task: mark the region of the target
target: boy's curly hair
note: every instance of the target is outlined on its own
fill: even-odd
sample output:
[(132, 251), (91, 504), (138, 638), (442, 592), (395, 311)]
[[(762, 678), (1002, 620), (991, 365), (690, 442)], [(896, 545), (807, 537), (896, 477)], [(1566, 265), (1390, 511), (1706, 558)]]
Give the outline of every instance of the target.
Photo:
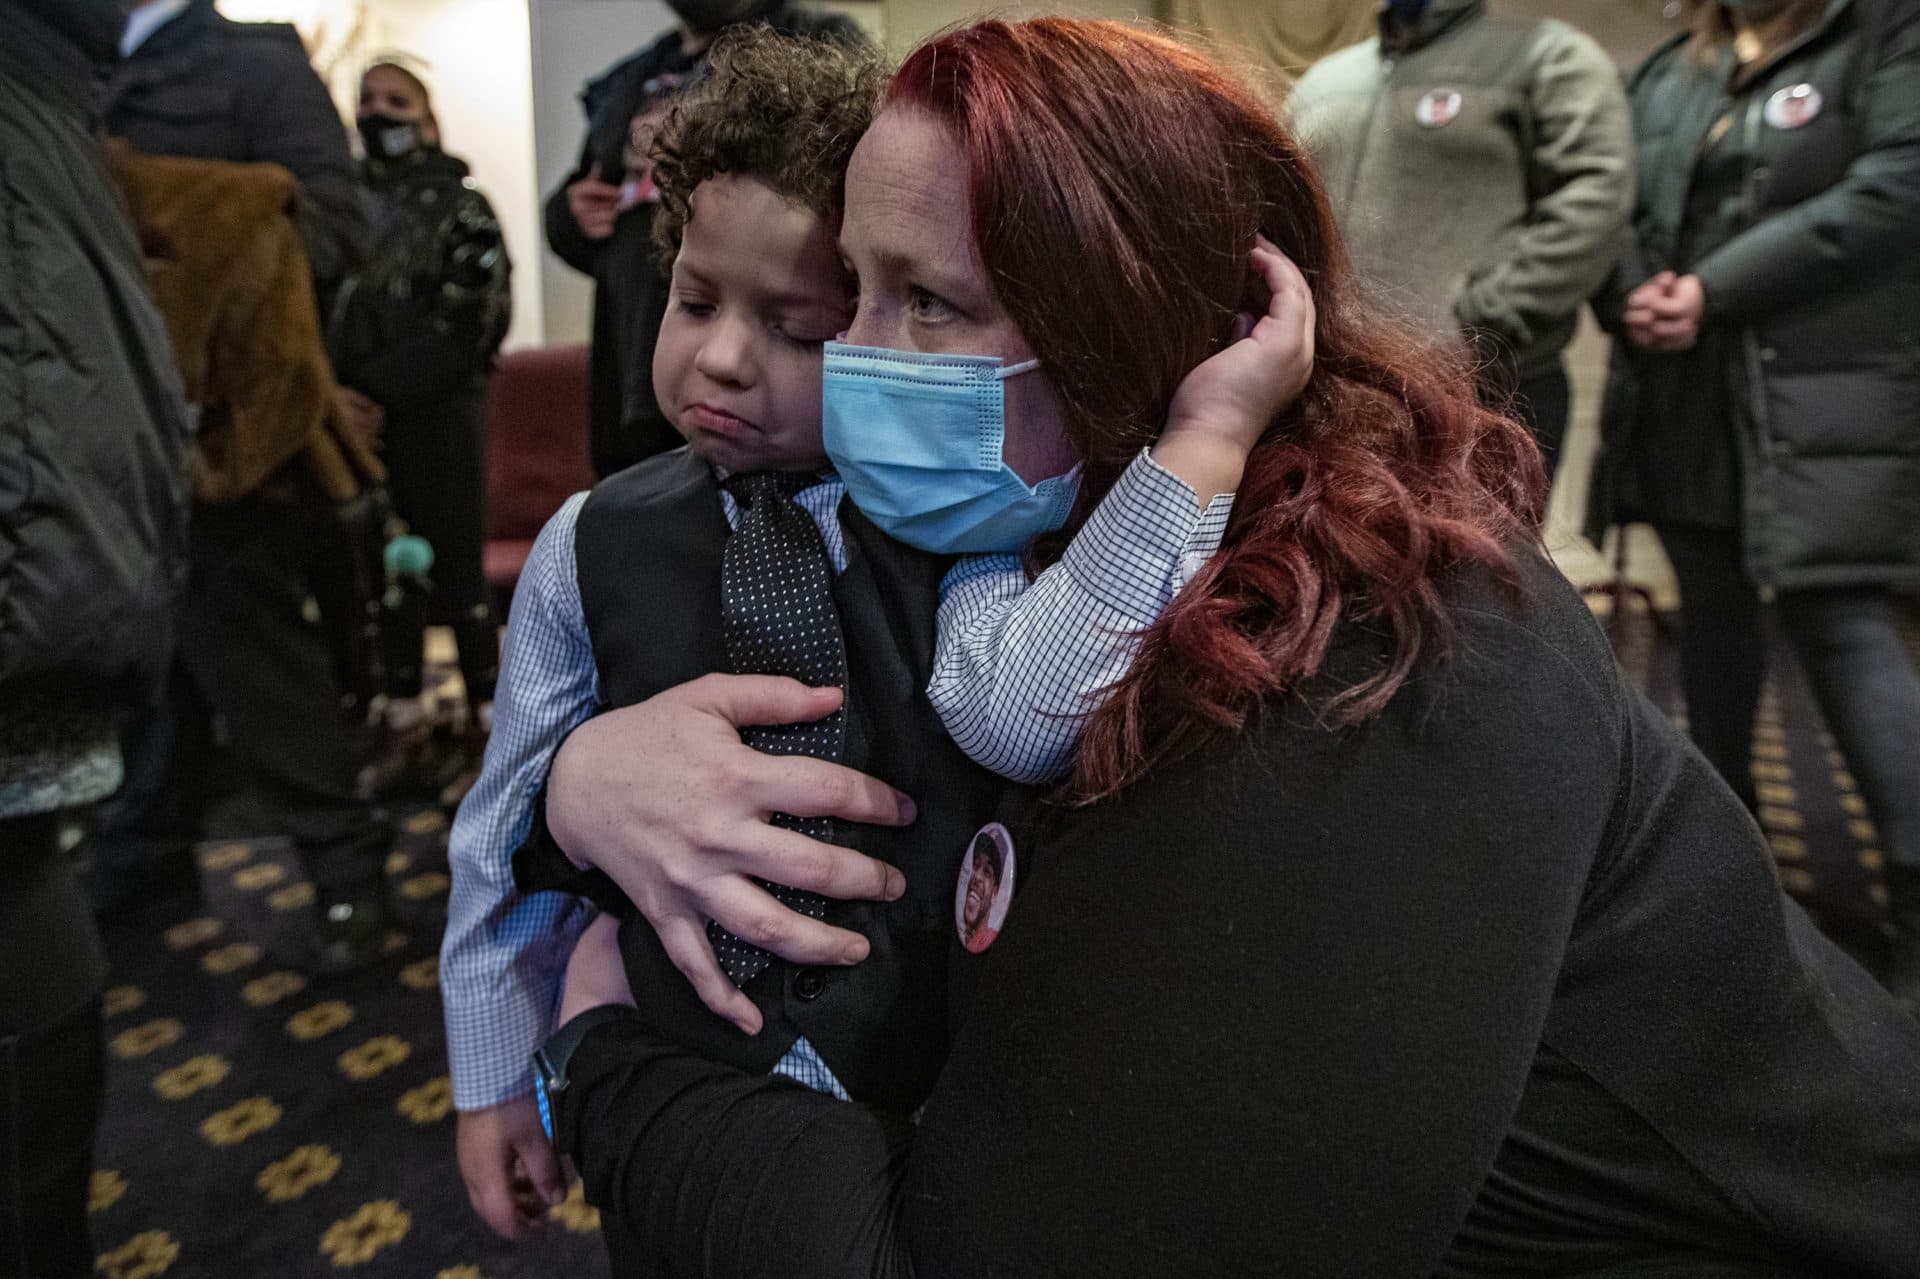
[(665, 122), (652, 147), (653, 175), (662, 201), (653, 232), (663, 269), (670, 271), (691, 214), (690, 198), (699, 184), (720, 173), (760, 179), (790, 201), (836, 222), (843, 203), (844, 178), (851, 152), (874, 118), (885, 79), (879, 53), (838, 39), (782, 33), (762, 24), (726, 32), (714, 44), (705, 73), (686, 91)]

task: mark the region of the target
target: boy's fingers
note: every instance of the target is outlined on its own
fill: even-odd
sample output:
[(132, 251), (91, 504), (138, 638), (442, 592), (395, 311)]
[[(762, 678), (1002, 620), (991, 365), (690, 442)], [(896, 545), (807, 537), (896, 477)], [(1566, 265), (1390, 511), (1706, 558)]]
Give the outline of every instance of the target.
[(757, 1034), (764, 1024), (759, 1009), (726, 976), (719, 964), (703, 924), (688, 917), (677, 916), (657, 924), (656, 932), (669, 958), (692, 986), (697, 996), (708, 1009), (750, 1035)]
[(519, 1241), (526, 1236), (526, 1228), (516, 1207), (509, 1176), (504, 1168), (497, 1175), (488, 1177), (481, 1185), (469, 1184), (470, 1200), (476, 1212), (496, 1234), (510, 1241)]
[(714, 881), (703, 895), (703, 906), (714, 921), (741, 939), (792, 963), (804, 965), (846, 965), (864, 960), (871, 949), (866, 937), (807, 917), (781, 904), (770, 893), (744, 877), (728, 876)]
[(737, 727), (811, 722), (828, 716), (842, 704), (843, 694), (839, 688), (812, 688), (793, 679), (773, 676), (717, 674), (702, 677), (684, 686), (685, 695), (701, 708), (722, 717)]
[(1257, 237), (1253, 260), (1274, 298), (1268, 314), (1279, 315), (1284, 311), (1282, 297), (1290, 299), (1294, 304), (1311, 297), (1311, 290), (1303, 273), (1290, 257), (1262, 237)]
[(557, 1153), (541, 1131), (538, 1135), (516, 1142), (516, 1152), (530, 1189), (542, 1202), (543, 1207), (559, 1203), (565, 1198), (566, 1188)]
[(837, 763), (803, 757), (767, 757), (745, 799), (767, 813), (782, 812), (801, 817), (833, 817), (856, 823), (887, 826), (904, 826), (912, 824), (917, 814), (912, 798), (879, 780)]
[(738, 850), (734, 859), (737, 870), (755, 877), (839, 900), (894, 901), (906, 891), (903, 873), (886, 862), (788, 830), (769, 825), (760, 827), (753, 845)]

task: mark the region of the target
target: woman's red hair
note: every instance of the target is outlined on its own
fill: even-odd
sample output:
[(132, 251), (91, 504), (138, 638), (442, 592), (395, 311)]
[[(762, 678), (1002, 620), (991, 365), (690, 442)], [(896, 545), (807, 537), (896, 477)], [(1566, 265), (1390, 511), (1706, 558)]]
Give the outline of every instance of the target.
[(1293, 691), (1319, 670), (1339, 622), (1358, 619), (1385, 629), (1389, 651), (1379, 673), (1337, 693), (1323, 709), (1331, 723), (1357, 723), (1380, 712), (1428, 649), (1444, 644), (1449, 629), (1441, 580), (1469, 564), (1510, 576), (1507, 545), (1537, 529), (1546, 485), (1539, 452), (1523, 426), (1481, 407), (1466, 362), (1367, 306), (1351, 270), (1319, 179), (1294, 139), (1247, 87), (1197, 52), (1165, 36), (1116, 22), (1046, 18), (1016, 22), (987, 20), (938, 36), (912, 52), (892, 82), (887, 102), (927, 111), (953, 130), (967, 159), (975, 241), (1000, 296), (1059, 393), (1085, 464), (1082, 496), (1069, 529), (1035, 549), (1040, 563), (1050, 559), (1163, 424), (1179, 381), (1230, 338), (1237, 311), (1266, 309), (1247, 261), (1257, 231), (1274, 241), (1305, 273), (1317, 308), (1315, 370), (1302, 396), (1273, 423), (1250, 457), (1221, 551), (1147, 632), (1136, 661), (1083, 731), (1072, 787), (1082, 800), (1107, 796), (1137, 780), (1152, 759), (1208, 730), (1238, 730), (1264, 701)]

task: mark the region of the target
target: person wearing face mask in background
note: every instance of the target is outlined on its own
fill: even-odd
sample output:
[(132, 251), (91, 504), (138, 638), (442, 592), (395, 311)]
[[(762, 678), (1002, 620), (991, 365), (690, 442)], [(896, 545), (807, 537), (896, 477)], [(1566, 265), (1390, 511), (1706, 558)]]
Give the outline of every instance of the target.
[(654, 395), (651, 376), (656, 338), (667, 308), (668, 279), (655, 259), (652, 228), (659, 198), (646, 159), (649, 143), (675, 93), (701, 72), (714, 37), (731, 25), (763, 23), (777, 30), (865, 44), (861, 30), (848, 18), (809, 11), (787, 0), (667, 0), (680, 24), (587, 84), (581, 96), (588, 127), (577, 164), (545, 202), (545, 224), (549, 247), (567, 264), (595, 280), (591, 339), (590, 452), (595, 475), (603, 478), (682, 442)]
[(1654, 53), (1631, 80), (1641, 182), (1630, 249), (1595, 309), (1617, 336), (1588, 523), (1597, 537), (1613, 522), (1652, 522), (1675, 568), (1685, 622), (1680, 662), (1691, 737), (1750, 809), (1760, 810), (1765, 787), (1790, 780), (1784, 759), (1755, 762), (1754, 725), (1769, 656), (1761, 592), (1768, 592), (1871, 819), (1870, 838), (1885, 855), (1892, 952), (1884, 979), (1909, 1005), (1920, 1009), (1920, 679), (1899, 635), (1892, 590), (1920, 586), (1920, 7), (1911, 0), (1689, 0), (1690, 30)]
[(389, 771), (445, 783), (449, 770), (426, 759), (422, 701), (423, 624), (429, 617), (453, 628), (467, 701), (468, 746), (446, 762), (463, 774), (475, 761), (488, 722), (498, 666), (498, 635), (483, 570), (484, 512), (483, 400), (486, 379), (511, 317), (510, 264), (499, 221), (463, 161), (442, 150), (440, 129), (425, 82), (397, 58), (373, 62), (362, 77), (357, 125), (364, 152), (363, 178), (377, 200), (374, 243), (365, 266), (344, 282), (330, 319), (328, 341), (345, 413), (367, 439), (377, 442), (387, 467), (393, 512), (432, 549), (428, 609), (390, 608), (381, 623), (387, 727), (393, 748), (381, 762)]
[(1605, 276), (1632, 203), (1632, 150), (1627, 108), (1617, 69), (1596, 42), (1564, 22), (1489, 16), (1485, 0), (1387, 0), (1381, 7), (1379, 36), (1323, 59), (1296, 86), (1288, 104), (1319, 165), (1355, 263), (1396, 301), (1430, 323), (1436, 334), (1468, 341), (1481, 361), (1490, 403), (1512, 407), (1533, 429), (1551, 468), (1567, 424), (1571, 392), (1561, 353), (1574, 334), (1579, 310)]
[(148, 293), (138, 244), (101, 159), (95, 86), (114, 56), (125, 10), (114, 0), (0, 0), (0, 371), (0, 1279), (80, 1279), (94, 1271), (87, 1210), (93, 1141), (102, 1110), (105, 1051), (100, 1023), (106, 967), (84, 891), (69, 864), (70, 835), (122, 779), (117, 713), (143, 705), (157, 689), (170, 659), (173, 613), (186, 565), (188, 411), (163, 322)]

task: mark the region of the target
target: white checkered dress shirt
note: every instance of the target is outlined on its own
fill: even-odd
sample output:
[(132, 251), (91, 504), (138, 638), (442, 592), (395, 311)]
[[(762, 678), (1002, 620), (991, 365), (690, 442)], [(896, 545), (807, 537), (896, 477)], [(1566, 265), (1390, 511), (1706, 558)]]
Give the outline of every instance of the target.
[[(555, 752), (568, 733), (600, 709), (596, 669), (574, 570), (574, 529), (585, 494), (570, 498), (544, 528), (531, 551), (514, 597), (483, 772), (459, 810), (449, 841), (454, 883), (441, 959), (444, 1012), (456, 1107), (469, 1111), (529, 1095), (533, 1086), (531, 1055), (551, 1032), (567, 957), (595, 912), (585, 901), (556, 893), (519, 895), (512, 878), (511, 855), (524, 840)], [(1029, 584), (1015, 556), (967, 556), (943, 580), (932, 699), (959, 744), (986, 768), (1023, 781), (1053, 777), (1066, 765), (1082, 719), (1132, 659), (1138, 636), (1219, 544), (1232, 499), (1219, 497), (1201, 513), (1192, 491), (1142, 453), (1055, 566)], [(845, 486), (830, 476), (795, 497), (819, 525), (836, 573), (846, 567), (846, 542), (836, 514)], [(774, 1071), (842, 1099), (847, 1094), (807, 1041), (801, 1038)], [(730, 525), (738, 521), (738, 507), (723, 490), (720, 495)]]

